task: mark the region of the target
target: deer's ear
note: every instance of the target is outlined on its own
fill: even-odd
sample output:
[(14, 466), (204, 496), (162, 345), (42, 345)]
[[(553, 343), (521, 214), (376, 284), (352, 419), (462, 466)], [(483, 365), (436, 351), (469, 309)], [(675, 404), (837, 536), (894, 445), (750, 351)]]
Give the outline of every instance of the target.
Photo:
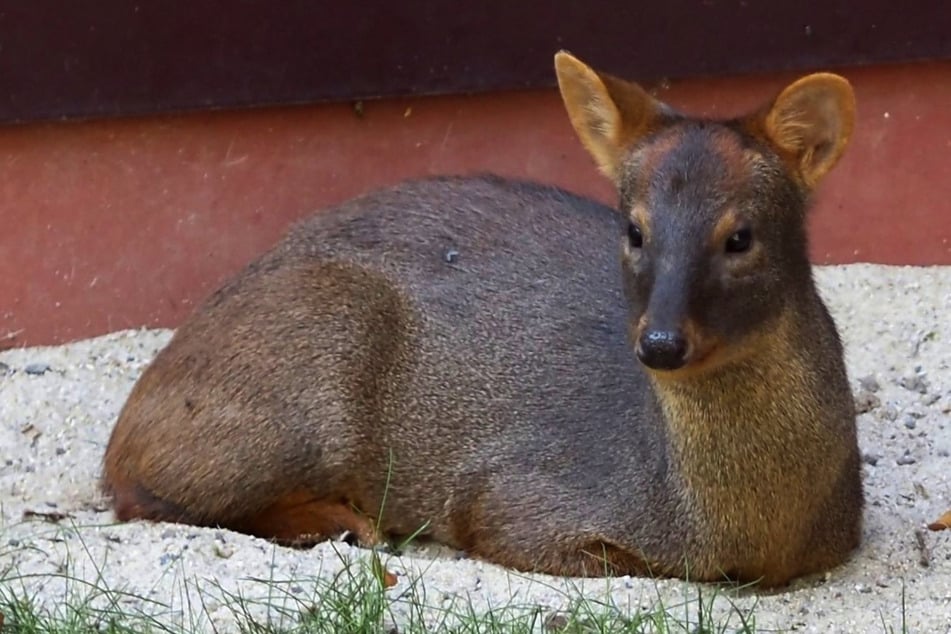
[(837, 162), (845, 150), (853, 130), (855, 115), (855, 100), (853, 91), (848, 81), (842, 77), (831, 73), (817, 73), (802, 78), (785, 88), (767, 109), (759, 115), (758, 127), (774, 147), (783, 155), (791, 158), (803, 181), (810, 188), (814, 187)]
[(571, 123), (583, 145), (594, 159), (599, 168), (608, 178), (617, 183), (619, 175), (619, 166), (628, 150), (658, 126), (663, 112), (669, 110), (665, 105), (657, 101), (638, 85), (594, 70), (567, 52), (561, 51), (555, 55), (555, 69), (562, 98)]

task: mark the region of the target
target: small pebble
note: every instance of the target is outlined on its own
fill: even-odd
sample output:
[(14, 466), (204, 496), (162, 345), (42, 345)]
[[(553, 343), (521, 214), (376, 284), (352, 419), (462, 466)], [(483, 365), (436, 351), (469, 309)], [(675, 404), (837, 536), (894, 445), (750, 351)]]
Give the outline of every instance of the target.
[(51, 368), (50, 364), (40, 362), (28, 363), (24, 368), (25, 372), (30, 375), (42, 375), (49, 371)]
[(861, 583), (856, 585), (856, 590), (861, 593), (872, 593), (872, 587), (867, 584)]
[(937, 456), (942, 457), (948, 457), (949, 455), (949, 450), (946, 448), (939, 448), (936, 453), (937, 453)]
[(10, 368), (7, 364), (0, 362), (0, 374), (6, 374), (9, 372)]
[(66, 453), (66, 449), (62, 447), (57, 447), (55, 450), (55, 454), (59, 456), (63, 455)]
[(547, 632), (561, 632), (566, 630), (569, 625), (569, 620), (565, 615), (558, 613), (551, 613), (544, 618), (544, 627)]
[(876, 454), (872, 453), (864, 453), (862, 457), (863, 461), (867, 464), (871, 466), (876, 466), (880, 458), (880, 456)]
[(910, 416), (916, 419), (920, 419), (926, 417), (926, 412), (923, 408), (916, 405), (912, 405), (905, 410), (906, 415)]
[(905, 417), (904, 421), (904, 425), (907, 429), (912, 430), (916, 429), (917, 422), (915, 418), (909, 415)]
[(861, 387), (863, 389), (870, 392), (878, 392), (880, 389), (880, 385), (877, 379), (873, 375), (869, 375), (858, 379), (859, 384)]
[(881, 403), (880, 398), (870, 391), (861, 388), (854, 396), (855, 406), (857, 413), (861, 414), (869, 412), (879, 407)]
[(896, 459), (896, 464), (903, 466), (914, 464), (916, 463), (916, 459), (912, 457), (907, 453)]
[(894, 421), (898, 418), (898, 410), (894, 405), (888, 404), (878, 410), (878, 415), (881, 420)]
[(227, 559), (231, 557), (234, 553), (234, 549), (230, 545), (215, 541), (213, 544), (213, 549), (216, 556), (223, 559)]
[(922, 398), (922, 403), (926, 406), (930, 406), (936, 403), (940, 399), (940, 395), (936, 393), (931, 393)]
[(444, 255), (444, 260), (448, 263), (454, 263), (458, 259), (459, 253), (456, 249), (448, 249)]
[(919, 374), (902, 377), (899, 382), (899, 385), (907, 390), (917, 392), (920, 394), (927, 394), (928, 390), (928, 383), (924, 376)]

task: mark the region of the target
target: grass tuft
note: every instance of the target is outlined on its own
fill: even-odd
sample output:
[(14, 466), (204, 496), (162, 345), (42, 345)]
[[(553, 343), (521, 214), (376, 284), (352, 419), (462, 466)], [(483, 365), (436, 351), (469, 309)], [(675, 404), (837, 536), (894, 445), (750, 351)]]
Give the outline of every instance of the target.
[[(0, 549), (0, 634), (190, 634), (202, 632), (256, 634), (757, 634), (757, 596), (734, 586), (669, 582), (656, 585), (641, 597), (618, 589), (617, 581), (592, 579), (570, 580), (534, 576), (529, 587), (521, 583), (527, 576), (511, 571), (507, 592), (484, 592), (476, 581), (471, 591), (439, 589), (440, 579), (425, 563), (413, 573), (404, 572), (396, 555), (334, 546), (307, 576), (275, 577), (278, 547), (274, 546), (270, 577), (229, 580), (227, 584), (187, 571), (184, 557), (161, 571), (160, 575), (175, 575), (138, 594), (108, 585), (110, 561), (95, 562), (77, 527), (57, 527), (61, 535), (35, 533), (26, 545), (9, 539)], [(25, 554), (35, 555), (46, 542), (57, 545), (46, 554), (52, 573), (22, 572), (18, 566)], [(904, 587), (902, 589), (900, 622), (893, 625), (881, 613), (881, 632), (906, 632)], [(392, 569), (400, 573), (394, 586)]]
[[(387, 557), (372, 551), (355, 557), (335, 550), (336, 557), (329, 557), (326, 568), (305, 579), (247, 578), (231, 589), (218, 582), (180, 573), (175, 596), (158, 598), (137, 595), (107, 586), (102, 563), (91, 582), (70, 574), (72, 562), (65, 563), (61, 572), (45, 575), (19, 574), (13, 566), (0, 569), (0, 610), (3, 634), (130, 634), (216, 632), (232, 631), (247, 634), (496, 634), (682, 633), (703, 634), (718, 632), (745, 633), (757, 632), (751, 613), (736, 608), (727, 621), (716, 622), (712, 615), (716, 594), (699, 595), (681, 605), (664, 605), (658, 598), (648, 605), (618, 605), (610, 597), (597, 599), (584, 596), (582, 586), (557, 587), (542, 580), (535, 581), (559, 599), (557, 606), (541, 605), (518, 597), (514, 590), (502, 605), (487, 605), (478, 596), (460, 595), (445, 596), (427, 589), (424, 583), (425, 569), (413, 577), (404, 574), (394, 588), (382, 571), (387, 571)], [(56, 587), (56, 600), (40, 600)]]

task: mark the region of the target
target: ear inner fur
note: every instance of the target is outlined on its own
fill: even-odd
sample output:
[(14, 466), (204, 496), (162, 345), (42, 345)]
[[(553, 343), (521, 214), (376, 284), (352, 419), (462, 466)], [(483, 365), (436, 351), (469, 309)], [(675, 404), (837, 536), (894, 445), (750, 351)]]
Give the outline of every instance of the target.
[(836, 164), (847, 146), (854, 126), (855, 110), (854, 96), (850, 84), (842, 77), (829, 73), (817, 73), (798, 80), (784, 89), (768, 108), (761, 113), (753, 127), (791, 163), (807, 188), (814, 188), (825, 174)]
[(617, 184), (620, 175), (619, 168), (626, 151), (658, 127), (665, 106), (654, 99), (638, 85), (604, 73), (598, 73), (564, 50), (555, 55), (555, 64), (559, 87), (568, 116), (583, 145), (592, 156), (603, 174)]

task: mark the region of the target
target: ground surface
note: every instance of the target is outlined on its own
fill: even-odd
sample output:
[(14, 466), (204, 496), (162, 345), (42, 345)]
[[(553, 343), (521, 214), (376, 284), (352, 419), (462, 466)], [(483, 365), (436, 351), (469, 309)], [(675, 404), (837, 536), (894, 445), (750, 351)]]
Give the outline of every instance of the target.
[[(206, 616), (192, 625), (228, 628), (233, 615), (226, 605), (227, 593), (241, 592), (247, 597), (274, 596), (275, 581), (294, 580), (281, 588), (305, 602), (314, 600), (310, 577), (338, 572), (347, 558), (366, 556), (366, 552), (337, 542), (303, 552), (275, 547), (266, 542), (225, 531), (171, 525), (115, 524), (96, 493), (96, 482), (103, 450), (115, 417), (139, 373), (170, 335), (167, 331), (118, 333), (61, 347), (12, 350), (0, 354), (0, 580), (0, 584), (55, 605), (102, 585), (134, 594), (120, 600), (125, 608), (157, 611), (170, 623), (196, 609)], [(754, 607), (758, 627), (819, 631), (864, 632), (900, 627), (903, 589), (908, 629), (914, 632), (951, 632), (951, 531), (931, 532), (923, 528), (951, 506), (951, 268), (892, 268), (857, 265), (817, 270), (817, 277), (846, 343), (851, 380), (862, 412), (859, 423), (868, 501), (863, 546), (850, 563), (820, 578), (798, 581), (789, 591), (768, 595), (742, 594), (730, 600), (742, 609)], [(579, 586), (592, 597), (606, 595), (635, 611), (662, 599), (671, 606), (697, 594), (698, 587), (680, 582), (633, 579), (578, 581), (518, 575), (481, 562), (452, 559), (423, 549), (410, 556), (388, 558), (386, 565), (401, 579), (388, 593), (399, 598), (412, 578), (421, 575), (427, 603), (438, 607), (463, 596), (477, 607), (533, 602), (556, 608)], [(729, 602), (722, 596), (715, 609), (729, 610)], [(172, 608), (160, 608), (136, 597), (146, 597)], [(710, 585), (698, 589), (711, 596)]]

